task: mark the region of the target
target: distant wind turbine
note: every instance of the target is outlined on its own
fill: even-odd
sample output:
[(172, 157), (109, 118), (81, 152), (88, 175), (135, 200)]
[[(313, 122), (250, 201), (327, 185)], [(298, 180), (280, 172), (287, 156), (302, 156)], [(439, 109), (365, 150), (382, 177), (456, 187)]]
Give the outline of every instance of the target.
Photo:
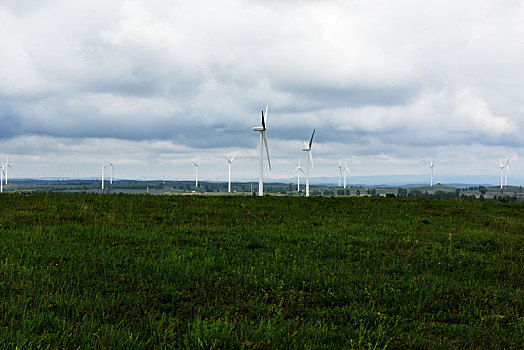
[(339, 160), (339, 167), (338, 165), (339, 173), (339, 182), (338, 187), (341, 187), (341, 179), (343, 171), (342, 162), (343, 161)]
[(347, 164), (347, 160), (345, 160), (343, 171), (344, 175), (344, 189), (346, 189), (346, 175), (348, 175), (349, 176), (350, 172), (351, 173), (349, 168)]
[(191, 161), (195, 167), (196, 174), (195, 175), (195, 187), (198, 187), (198, 168), (200, 164), (199, 162), (195, 162)]
[(5, 182), (6, 186), (8, 183), (8, 168), (9, 168), (13, 169), (9, 163), (8, 154), (7, 157), (6, 163), (4, 163), (4, 167)]
[(5, 173), (5, 166), (3, 162), (3, 160), (0, 167), (0, 193), (3, 193), (3, 177)]
[(234, 160), (236, 155), (232, 155), (234, 156), (232, 158), (228, 158), (226, 155), (225, 159), (227, 160), (228, 164), (228, 193), (231, 193), (231, 167), (232, 163)]
[(299, 157), (299, 161), (298, 166), (295, 170), (297, 173), (297, 192), (300, 192), (300, 173), (301, 171), (304, 175), (305, 173), (301, 167), (301, 161)]
[(113, 182), (114, 168), (112, 163), (107, 161), (105, 161), (102, 166), (102, 175), (101, 188), (104, 189), (104, 170), (106, 166), (109, 166), (111, 170), (110, 180), (110, 184), (114, 183)]
[[(509, 169), (509, 158), (510, 160), (509, 156), (508, 158), (505, 165), (505, 186), (507, 189), (508, 185), (508, 173), (511, 174), (510, 170)], [(7, 184), (7, 181), (6, 182)]]
[(433, 185), (433, 169), (435, 164), (431, 159), (430, 164), (429, 166), (431, 170), (430, 183), (430, 187), (434, 186)]
[(503, 188), (503, 178), (504, 170), (505, 166), (499, 158), (500, 168), (500, 187), (502, 191)]
[(257, 131), (260, 132), (259, 156), (259, 196), (263, 196), (263, 155), (264, 145), (266, 150), (269, 168), (271, 170), (270, 156), (269, 155), (268, 144), (266, 132), (266, 121), (268, 113), (268, 106), (266, 106), (266, 111), (265, 116), (263, 109), (261, 113), (262, 117), (261, 126), (253, 127), (253, 131)]
[(312, 168), (314, 168), (313, 158), (312, 155), (312, 151), (311, 153), (313, 138), (315, 133), (315, 129), (314, 128), (309, 144), (305, 142), (304, 141), (305, 148), (301, 149), (306, 152), (306, 160), (307, 164), (306, 171), (307, 169), (306, 176), (306, 197), (310, 196), (309, 195), (309, 167), (310, 161), (311, 163)]

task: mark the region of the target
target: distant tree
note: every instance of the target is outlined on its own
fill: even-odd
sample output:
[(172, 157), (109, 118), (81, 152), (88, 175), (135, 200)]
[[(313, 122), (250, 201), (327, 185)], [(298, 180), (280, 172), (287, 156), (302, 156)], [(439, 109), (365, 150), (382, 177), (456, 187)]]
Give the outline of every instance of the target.
[(483, 195), (487, 193), (487, 190), (485, 186), (479, 186), (479, 192)]
[(356, 194), (357, 196), (361, 196), (359, 195), (361, 194), (359, 189), (357, 189)]

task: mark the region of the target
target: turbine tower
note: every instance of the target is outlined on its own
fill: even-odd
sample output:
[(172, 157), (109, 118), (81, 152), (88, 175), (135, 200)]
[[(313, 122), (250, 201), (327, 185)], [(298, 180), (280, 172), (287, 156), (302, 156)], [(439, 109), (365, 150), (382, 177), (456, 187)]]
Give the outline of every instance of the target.
[[(509, 187), (508, 186), (508, 173), (511, 174), (511, 173), (509, 169), (509, 158), (510, 160), (509, 156), (508, 158), (505, 165), (505, 188)], [(7, 181), (6, 182), (7, 184)]]
[(503, 188), (503, 175), (505, 166), (499, 158), (500, 168), (500, 187), (502, 191)]
[(341, 179), (343, 171), (342, 169), (343, 169), (341, 160), (339, 160), (339, 167), (338, 165), (339, 173), (339, 182), (338, 187), (341, 187)]
[(228, 158), (226, 155), (225, 159), (227, 160), (228, 164), (228, 193), (231, 193), (231, 165), (233, 161), (234, 160), (236, 155), (232, 155), (234, 156), (232, 158)]
[(301, 149), (306, 152), (307, 157), (307, 164), (306, 171), (307, 169), (306, 176), (306, 197), (309, 197), (309, 165), (311, 161), (311, 165), (313, 169), (314, 167), (313, 158), (311, 153), (313, 138), (315, 133), (315, 129), (314, 129), (309, 143), (308, 145), (305, 141), (304, 143), (305, 147)]
[(300, 192), (300, 173), (301, 171), (304, 175), (305, 173), (301, 167), (301, 162), (299, 157), (299, 161), (298, 166), (295, 170), (297, 173), (297, 192)]
[(102, 171), (102, 175), (101, 180), (102, 178), (101, 184), (101, 188), (104, 189), (104, 170), (106, 166), (110, 166), (111, 170), (110, 183), (111, 185), (113, 182), (114, 168), (112, 163), (107, 161), (105, 161), (102, 166), (101, 173)]
[(431, 159), (430, 164), (429, 166), (431, 170), (430, 183), (430, 187), (434, 186), (433, 185), (433, 169), (435, 164)]
[(257, 131), (260, 132), (259, 156), (259, 196), (263, 196), (263, 155), (264, 145), (266, 150), (269, 168), (271, 170), (270, 158), (269, 154), (267, 137), (266, 132), (266, 128), (265, 119), (267, 119), (268, 111), (268, 106), (266, 106), (266, 111), (265, 116), (263, 109), (261, 113), (262, 117), (261, 126), (253, 127), (253, 131)]
[(5, 173), (5, 166), (3, 162), (3, 160), (0, 167), (0, 193), (3, 193), (3, 176)]
[(199, 162), (195, 162), (191, 161), (195, 167), (196, 174), (195, 175), (195, 187), (198, 187), (198, 168), (200, 164)]
[(349, 177), (350, 171), (347, 164), (347, 160), (345, 160), (343, 171), (344, 173), (344, 189), (346, 189), (346, 173)]
[(7, 158), (6, 163), (3, 164), (4, 168), (5, 182), (6, 186), (8, 183), (8, 168), (9, 168), (13, 169), (9, 163), (8, 156), (7, 154)]

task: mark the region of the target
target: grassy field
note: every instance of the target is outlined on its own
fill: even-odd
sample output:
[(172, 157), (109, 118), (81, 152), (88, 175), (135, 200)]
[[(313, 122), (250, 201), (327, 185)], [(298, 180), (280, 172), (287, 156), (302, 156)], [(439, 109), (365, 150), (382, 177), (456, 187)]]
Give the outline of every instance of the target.
[(3, 194), (0, 198), (0, 348), (146, 348), (159, 347), (208, 348), (523, 348), (524, 334), (524, 204), (511, 203), (385, 198), (222, 197), (66, 194)]

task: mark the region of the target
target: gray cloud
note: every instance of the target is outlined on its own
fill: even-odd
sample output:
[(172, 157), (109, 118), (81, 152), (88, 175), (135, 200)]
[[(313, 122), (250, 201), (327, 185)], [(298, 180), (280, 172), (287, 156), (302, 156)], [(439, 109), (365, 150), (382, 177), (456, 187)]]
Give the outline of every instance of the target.
[[(46, 153), (65, 155), (71, 147), (59, 147), (49, 139), (76, 141), (76, 157), (91, 161), (100, 151), (91, 140), (109, 141), (122, 151), (108, 155), (132, 162), (133, 157), (153, 159), (157, 142), (166, 142), (166, 157), (156, 157), (158, 164), (197, 156), (243, 150), (245, 161), (256, 162), (257, 135), (250, 130), (259, 123), (261, 109), (270, 104), (268, 124), (276, 164), (294, 163), (303, 141), (317, 128), (317, 173), (330, 173), (330, 163), (349, 154), (369, 173), (381, 171), (381, 167), (368, 165), (387, 159), (397, 172), (440, 148), (439, 156), (452, 164), (455, 147), (478, 158), (462, 157), (469, 163), (511, 153), (518, 166), (524, 146), (522, 135), (524, 124), (524, 72), (519, 68), (524, 58), (524, 9), (521, 2), (496, 1), (487, 3), (446, 1), (429, 4), (412, 0), (390, 2), (346, 1), (269, 2), (230, 0), (218, 3), (153, 0), (147, 3), (132, 1), (72, 1), (58, 0), (43, 2), (6, 0), (0, 4), (0, 120), (2, 149), (23, 159), (44, 163), (44, 153), (34, 160), (29, 143), (45, 143)], [(242, 167), (246, 178), (250, 167)]]

